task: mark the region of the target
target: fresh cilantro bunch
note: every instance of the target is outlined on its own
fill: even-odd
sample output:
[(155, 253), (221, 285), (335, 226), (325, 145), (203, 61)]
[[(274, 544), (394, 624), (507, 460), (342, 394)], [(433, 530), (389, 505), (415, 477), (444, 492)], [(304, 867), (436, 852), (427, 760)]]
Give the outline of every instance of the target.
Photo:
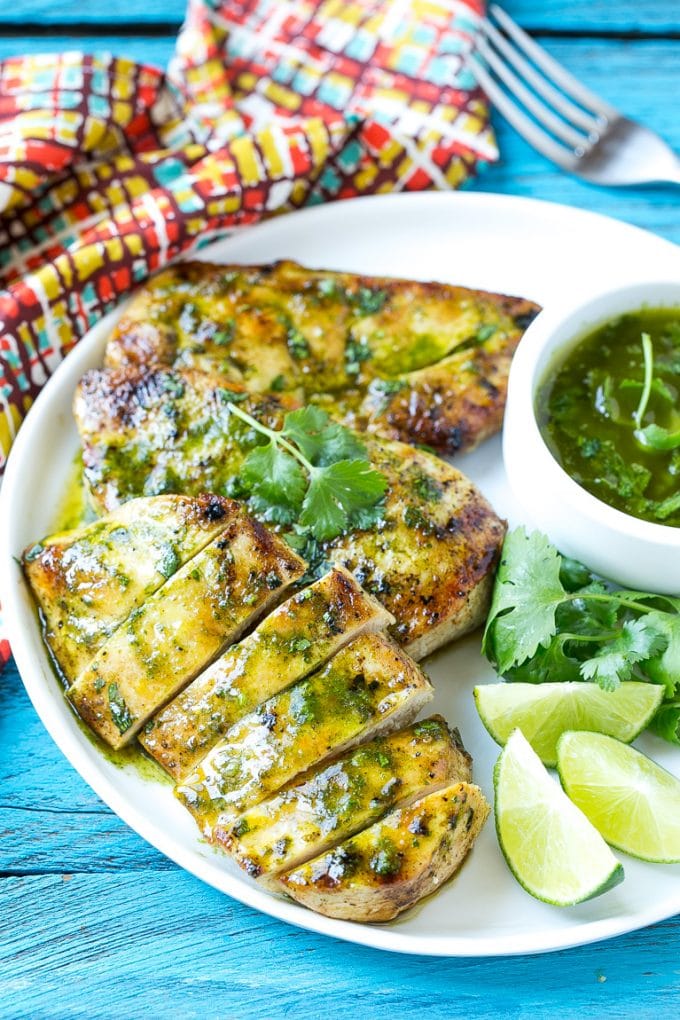
[(384, 513), (383, 498), (387, 489), (387, 481), (383, 474), (373, 468), (366, 458), (366, 448), (350, 430), (332, 421), (323, 409), (310, 406), (286, 414), (281, 431), (271, 429), (259, 422), (235, 403), (231, 403), (228, 410), (265, 438), (265, 442), (248, 452), (241, 470), (241, 481), (245, 487), (253, 511), (265, 521), (294, 527), (288, 539), (292, 546), (313, 559), (318, 553), (317, 545), (348, 531), (373, 526)]
[(680, 598), (616, 589), (599, 580), (578, 562), (562, 556), (544, 535), (519, 528), (506, 535), (483, 639), (483, 652), (506, 680), (532, 683), (584, 680), (596, 682), (605, 690), (614, 690), (620, 682), (632, 679), (664, 684), (667, 695), (651, 727), (663, 737), (680, 745)]

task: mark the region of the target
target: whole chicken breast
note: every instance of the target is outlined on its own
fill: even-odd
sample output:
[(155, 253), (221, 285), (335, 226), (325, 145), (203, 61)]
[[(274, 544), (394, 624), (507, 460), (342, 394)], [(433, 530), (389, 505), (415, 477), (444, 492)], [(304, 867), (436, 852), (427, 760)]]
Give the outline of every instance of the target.
[(283, 392), (299, 402), (318, 403), (348, 425), (406, 441), (426, 443), (447, 452), (469, 449), (501, 427), (510, 359), (524, 331), (539, 309), (528, 300), (445, 284), (309, 269), (289, 260), (266, 265), (249, 266), (179, 263), (161, 271), (138, 291), (115, 328), (107, 348), (106, 362), (109, 367), (135, 366), (144, 370), (158, 366), (199, 369), (245, 387), (251, 393)]

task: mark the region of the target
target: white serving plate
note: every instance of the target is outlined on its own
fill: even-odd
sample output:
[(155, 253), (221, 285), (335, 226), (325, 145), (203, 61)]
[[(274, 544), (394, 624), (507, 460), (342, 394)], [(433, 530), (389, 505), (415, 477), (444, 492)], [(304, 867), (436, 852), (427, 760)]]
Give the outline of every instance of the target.
[[(0, 497), (0, 578), (2, 603), (18, 668), (33, 704), (53, 739), (91, 787), (124, 821), (167, 856), (210, 885), (259, 910), (307, 929), (385, 950), (445, 956), (485, 956), (539, 952), (582, 944), (630, 931), (680, 912), (680, 866), (651, 866), (624, 856), (626, 882), (603, 896), (574, 908), (560, 909), (536, 902), (518, 886), (506, 867), (490, 820), (458, 878), (403, 919), (381, 927), (327, 919), (261, 890), (217, 852), (199, 841), (193, 821), (166, 786), (142, 778), (133, 768), (120, 769), (107, 761), (81, 732), (50, 667), (26, 585), (15, 559), (26, 545), (48, 533), (79, 441), (71, 414), (72, 393), (84, 370), (100, 364), (107, 335), (119, 311), (93, 328), (55, 373), (29, 414), (12, 451)], [(358, 199), (279, 217), (201, 250), (200, 258), (249, 263), (289, 256), (311, 266), (452, 282), (526, 296), (555, 308), (617, 284), (680, 274), (680, 248), (623, 223), (569, 208), (531, 200), (483, 194), (427, 193)], [(480, 654), (477, 634), (444, 649), (426, 664), (437, 692), (433, 708), (458, 725), (475, 762), (474, 777), (492, 799), (491, 774), (498, 750), (476, 716), (471, 691), (474, 684), (493, 680), (493, 672)], [(523, 521), (505, 481), (498, 439), (458, 462), (512, 525)], [(639, 745), (676, 774), (680, 774), (680, 752), (654, 737), (645, 737)]]

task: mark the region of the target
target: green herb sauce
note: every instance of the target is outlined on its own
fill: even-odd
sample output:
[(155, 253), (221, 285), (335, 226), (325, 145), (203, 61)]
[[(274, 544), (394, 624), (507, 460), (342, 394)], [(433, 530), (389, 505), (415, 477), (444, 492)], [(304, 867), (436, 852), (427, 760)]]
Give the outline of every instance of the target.
[(538, 398), (538, 418), (541, 431), (558, 462), (578, 484), (610, 506), (647, 521), (680, 527), (680, 310), (645, 309), (611, 321), (585, 337), (544, 384)]
[(50, 528), (50, 533), (56, 533), (76, 528), (96, 520), (96, 515), (90, 504), (88, 495), (83, 476), (82, 454), (80, 450), (75, 457), (68, 474), (63, 497), (57, 507), (53, 521)]

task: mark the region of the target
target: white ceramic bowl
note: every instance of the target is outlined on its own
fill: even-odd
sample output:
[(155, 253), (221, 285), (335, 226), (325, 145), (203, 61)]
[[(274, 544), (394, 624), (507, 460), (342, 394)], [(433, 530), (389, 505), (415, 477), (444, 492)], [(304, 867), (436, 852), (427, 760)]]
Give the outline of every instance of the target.
[(609, 506), (575, 483), (554, 458), (541, 434), (536, 417), (536, 396), (551, 369), (558, 366), (572, 347), (594, 329), (623, 313), (639, 311), (642, 307), (680, 309), (680, 281), (663, 280), (609, 290), (574, 308), (543, 311), (529, 328), (516, 353), (511, 370), (503, 439), (504, 459), (509, 481), (530, 522), (549, 536), (559, 550), (583, 562), (595, 572), (627, 587), (676, 595), (680, 593), (680, 528), (645, 522)]

